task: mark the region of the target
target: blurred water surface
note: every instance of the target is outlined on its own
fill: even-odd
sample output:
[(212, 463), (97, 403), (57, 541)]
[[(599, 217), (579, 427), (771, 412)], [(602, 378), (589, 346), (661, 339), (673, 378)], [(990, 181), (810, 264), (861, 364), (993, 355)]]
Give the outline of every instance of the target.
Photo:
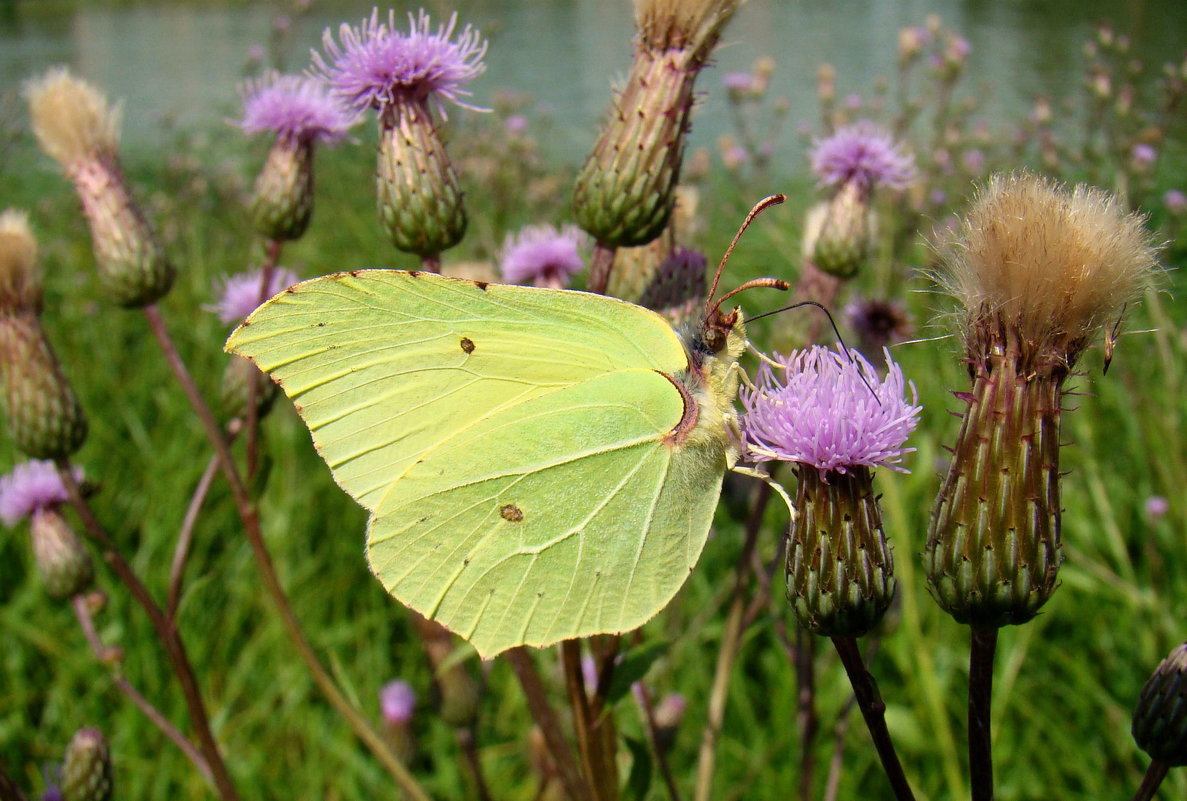
[[(1084, 58), (1081, 47), (1101, 21), (1132, 38), (1134, 55), (1154, 64), (1181, 57), (1187, 42), (1187, 2), (1175, 0), (749, 0), (727, 30), (713, 69), (702, 76), (703, 108), (694, 127), (694, 143), (708, 144), (728, 127), (721, 77), (728, 71), (748, 69), (758, 56), (773, 56), (777, 66), (771, 89), (791, 101), (791, 125), (816, 119), (815, 72), (822, 62), (837, 68), (839, 96), (869, 95), (877, 78), (894, 73), (897, 30), (936, 14), (971, 43), (970, 85), (984, 101), (982, 115), (991, 121), (1024, 115), (1037, 94), (1061, 97), (1078, 90)], [(125, 102), (125, 140), (132, 148), (152, 148), (167, 137), (163, 123), (214, 128), (238, 112), (237, 86), (280, 29), (284, 29), (286, 69), (303, 70), (325, 27), (369, 15), (373, 2), (314, 0), (307, 14), (295, 15), (291, 4), (254, 2), (62, 2), (58, 0), (0, 0), (0, 92), (14, 92), (26, 77), (63, 62)], [(473, 86), (475, 103), (488, 103), (500, 90), (516, 90), (532, 97), (532, 112), (552, 119), (548, 150), (564, 158), (580, 158), (609, 100), (609, 84), (624, 75), (630, 54), (631, 4), (626, 0), (431, 0), (426, 5), (437, 18), (452, 10), (491, 36), (487, 71)], [(395, 3), (398, 14), (420, 5)]]

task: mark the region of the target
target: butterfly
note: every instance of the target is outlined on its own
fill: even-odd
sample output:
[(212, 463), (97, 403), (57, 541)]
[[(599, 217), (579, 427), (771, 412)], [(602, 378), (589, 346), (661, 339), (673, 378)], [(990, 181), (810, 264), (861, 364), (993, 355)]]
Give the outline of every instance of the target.
[(654, 311), (615, 298), (583, 292), (476, 282), (416, 271), (366, 270), (332, 274), (292, 286), (258, 308), (228, 339), (226, 349), (249, 359), (276, 381), (293, 402), (339, 486), (370, 512), (367, 536), (368, 565), (392, 596), (468, 640), (484, 659), (523, 643), (542, 647), (564, 639), (634, 629), (658, 613), (677, 592), (696, 563), (707, 538), (724, 476), (740, 455), (733, 420), (740, 356), (746, 343), (739, 310), (721, 311), (722, 302), (746, 286), (788, 286), (761, 278), (706, 304), (704, 318), (680, 335)]

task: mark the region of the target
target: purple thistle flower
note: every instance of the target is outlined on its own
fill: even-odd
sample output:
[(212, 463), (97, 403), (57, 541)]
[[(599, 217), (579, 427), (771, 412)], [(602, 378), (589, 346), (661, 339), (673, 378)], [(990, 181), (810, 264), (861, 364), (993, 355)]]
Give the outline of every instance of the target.
[(246, 82), (243, 87), (244, 113), (238, 125), (249, 134), (270, 131), (285, 139), (307, 142), (318, 141), (329, 144), (341, 141), (358, 117), (345, 108), (331, 94), (323, 81), (305, 76), (279, 74), (273, 71), (257, 79)]
[[(915, 449), (902, 446), (918, 422), (917, 394), (913, 384), (905, 383), (900, 367), (884, 352), (888, 369), (885, 379), (880, 378), (875, 368), (856, 351), (838, 352), (815, 345), (784, 357), (776, 356), (780, 375), (765, 361), (760, 368), (755, 388), (741, 393), (745, 411), (743, 429), (749, 458), (755, 462), (776, 461), (793, 462), (817, 468), (823, 476), (831, 471), (847, 473), (852, 466), (883, 467), (906, 473), (898, 464), (903, 455)], [(904, 391), (909, 385), (912, 395), (910, 403), (905, 400)]]
[(216, 283), (215, 289), (219, 296), (218, 303), (206, 308), (216, 313), (221, 321), (226, 324), (238, 324), (260, 305), (261, 294), (265, 300), (297, 283), (299, 279), (293, 271), (283, 268), (276, 268), (272, 273), (268, 287), (261, 293), (262, 270), (241, 273), (222, 279)]
[[(45, 460), (31, 460), (15, 466), (10, 473), (0, 478), (0, 518), (9, 528), (44, 508), (68, 502), (67, 492), (53, 462)], [(83, 478), (82, 468), (73, 468), (76, 481), (81, 482)]]
[(416, 694), (410, 684), (402, 680), (394, 680), (384, 685), (379, 692), (381, 713), (385, 721), (391, 725), (405, 725), (411, 720), (416, 706)]
[(854, 181), (863, 192), (868, 192), (880, 184), (893, 189), (904, 189), (914, 181), (916, 176), (914, 158), (895, 142), (891, 134), (867, 120), (840, 128), (833, 136), (816, 140), (810, 154), (812, 170), (821, 185), (841, 186)]
[(415, 18), (409, 13), (409, 32), (396, 32), (395, 12), (390, 10), (387, 23), (381, 21), (376, 7), (370, 16), (356, 28), (344, 23), (340, 26), (336, 43), (329, 28), (323, 34), (324, 55), (315, 51), (313, 55), (314, 70), (331, 84), (336, 95), (358, 114), (369, 108), (381, 109), (386, 105), (408, 100), (422, 102), (435, 97), (443, 117), (442, 98), (464, 108), (482, 110), (461, 100), (470, 94), (463, 86), (486, 70), (482, 62), (487, 46), (478, 31), (467, 25), (455, 39), (456, 13), (433, 33), (428, 14), (422, 9)]
[(586, 236), (576, 225), (566, 225), (560, 228), (549, 225), (526, 226), (517, 233), (506, 237), (500, 260), (500, 268), (504, 280), (510, 283), (522, 283), (530, 281), (537, 286), (559, 288), (566, 286), (570, 277), (584, 269), (584, 262), (578, 250), (585, 244)]

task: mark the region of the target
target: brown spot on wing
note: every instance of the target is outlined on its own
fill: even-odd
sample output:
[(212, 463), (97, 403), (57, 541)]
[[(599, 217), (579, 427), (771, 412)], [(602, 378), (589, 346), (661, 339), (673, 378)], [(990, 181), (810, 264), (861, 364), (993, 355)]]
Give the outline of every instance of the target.
[(471, 354), (475, 349), (475, 343), (467, 337), (463, 336), (460, 341), (461, 350), (467, 354)]
[(500, 509), (500, 515), (506, 520), (513, 522), (523, 522), (524, 516), (522, 511), (516, 504), (505, 504)]
[(473, 281), (474, 285), (481, 290), (485, 291), (489, 284), (489, 282), (483, 281)]

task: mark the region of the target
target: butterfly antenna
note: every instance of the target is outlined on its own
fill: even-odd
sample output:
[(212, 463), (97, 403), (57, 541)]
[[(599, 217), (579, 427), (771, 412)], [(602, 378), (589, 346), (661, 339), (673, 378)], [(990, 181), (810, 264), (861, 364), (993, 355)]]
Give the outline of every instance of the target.
[[(725, 299), (724, 297), (714, 305), (713, 298), (716, 293), (724, 268), (737, 243), (755, 218), (763, 211), (772, 206), (781, 204), (786, 201), (787, 196), (781, 193), (764, 198), (754, 205), (743, 221), (733, 239), (718, 264), (706, 303), (706, 316), (718, 308)], [(734, 294), (739, 290), (735, 290), (725, 297)]]
[[(844, 341), (829, 310), (823, 305), (815, 301), (808, 300), (791, 304), (782, 308), (762, 313), (749, 318), (748, 322), (779, 313), (806, 306), (812, 306), (822, 311), (826, 316), (833, 332), (844, 353), (846, 360), (852, 364), (853, 361), (850, 350)], [(858, 370), (859, 377), (875, 399), (880, 405), (880, 399), (862, 372)]]

